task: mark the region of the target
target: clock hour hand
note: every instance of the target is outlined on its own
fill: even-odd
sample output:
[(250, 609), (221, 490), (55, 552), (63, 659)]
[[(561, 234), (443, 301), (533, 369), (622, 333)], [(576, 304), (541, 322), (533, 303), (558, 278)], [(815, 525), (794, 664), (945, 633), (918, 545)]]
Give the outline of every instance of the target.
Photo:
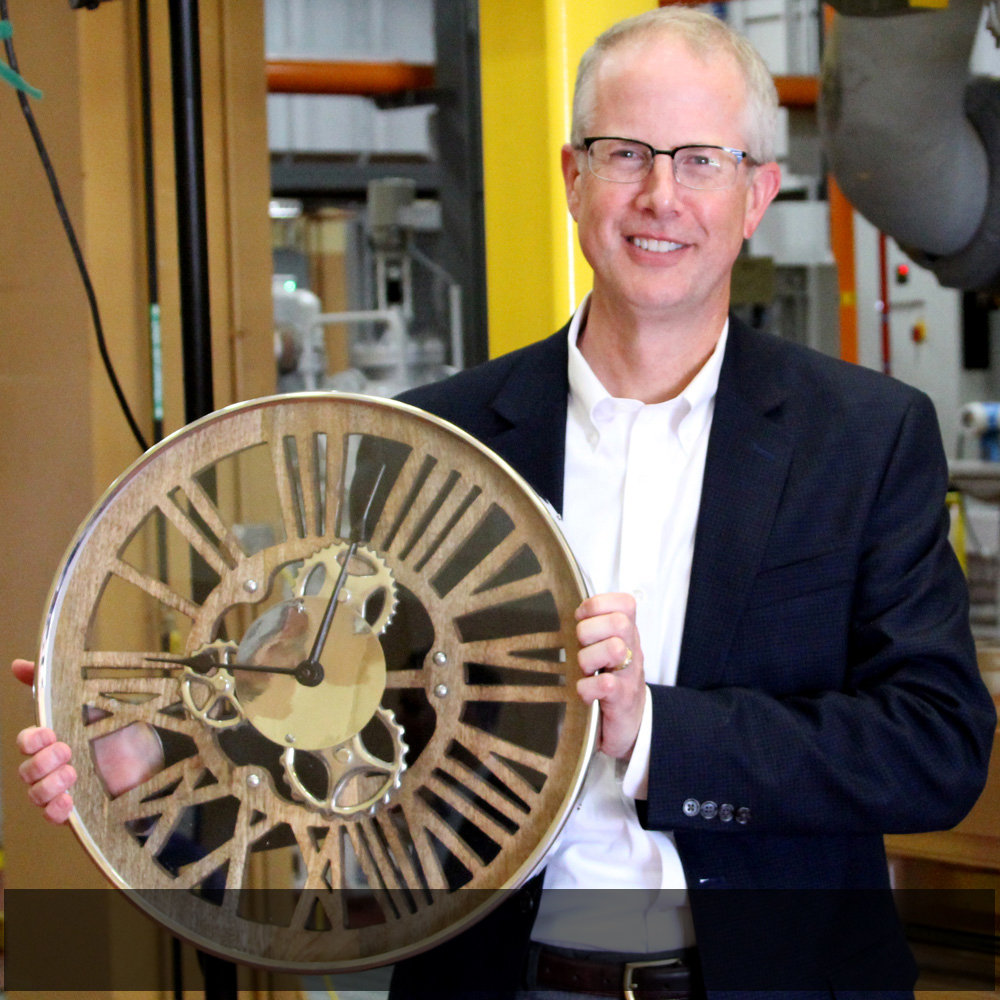
[(168, 656), (148, 656), (143, 658), (148, 662), (159, 662), (188, 667), (200, 674), (206, 674), (216, 667), (228, 667), (232, 665), (216, 659), (211, 653), (203, 652), (190, 657)]
[(278, 667), (255, 664), (218, 662), (206, 654), (199, 654), (193, 657), (145, 657), (147, 661), (168, 663), (189, 667), (196, 672), (202, 674), (208, 673), (213, 667), (223, 667), (229, 671), (237, 670), (273, 674), (293, 675), (303, 686), (315, 686), (323, 680), (322, 666), (308, 659), (292, 667)]

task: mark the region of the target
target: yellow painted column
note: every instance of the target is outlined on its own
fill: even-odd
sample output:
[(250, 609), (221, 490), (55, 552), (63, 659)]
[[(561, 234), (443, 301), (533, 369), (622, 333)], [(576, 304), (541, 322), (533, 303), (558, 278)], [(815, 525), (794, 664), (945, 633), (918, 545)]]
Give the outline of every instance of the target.
[(616, 21), (658, 6), (654, 0), (479, 0), (487, 276), (490, 356), (496, 356), (544, 337), (562, 325), (591, 285), (592, 275), (577, 246), (574, 225), (566, 207), (559, 152), (570, 133), (572, 93), (578, 59), (599, 33)]

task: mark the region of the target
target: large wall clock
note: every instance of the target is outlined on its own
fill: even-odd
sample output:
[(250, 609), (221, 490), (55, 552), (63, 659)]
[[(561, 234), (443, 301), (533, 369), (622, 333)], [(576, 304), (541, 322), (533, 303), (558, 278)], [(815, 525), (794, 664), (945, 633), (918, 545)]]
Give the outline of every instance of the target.
[(544, 506), (510, 468), (458, 429), (404, 404), (336, 394), (302, 394), (237, 404), (194, 423), (153, 448), (113, 485), (81, 528), (57, 575), (44, 624), (36, 687), (38, 718), (70, 743), (79, 774), (71, 825), (104, 873), (163, 925), (205, 950), (253, 965), (304, 972), (359, 969), (387, 963), (430, 946), (478, 919), (538, 868), (580, 792), (596, 733), (596, 713), (578, 701), (574, 616), (585, 589), (570, 552)]

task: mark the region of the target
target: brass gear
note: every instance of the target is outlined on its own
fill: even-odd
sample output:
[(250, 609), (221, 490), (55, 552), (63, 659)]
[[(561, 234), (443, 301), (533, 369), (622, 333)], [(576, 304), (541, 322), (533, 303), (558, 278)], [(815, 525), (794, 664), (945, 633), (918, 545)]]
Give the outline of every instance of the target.
[[(314, 795), (304, 786), (297, 773), (295, 763), (297, 750), (291, 747), (285, 750), (281, 759), (284, 772), (294, 798), (312, 810), (326, 816), (348, 817), (362, 813), (374, 814), (379, 804), (388, 804), (391, 794), (400, 787), (402, 774), (406, 768), (405, 756), (408, 747), (404, 740), (404, 729), (395, 720), (394, 712), (379, 705), (373, 718), (378, 718), (388, 731), (393, 743), (393, 760), (386, 761), (372, 754), (363, 743), (360, 731), (336, 746), (308, 752), (320, 758), (326, 768), (328, 779), (327, 793), (322, 799)], [(339, 805), (338, 800), (356, 778), (377, 776), (384, 778), (377, 791), (355, 804)]]
[[(217, 640), (198, 647), (191, 655), (195, 658), (205, 654), (218, 665), (212, 672), (201, 673), (186, 665), (178, 678), (182, 699), (189, 714), (195, 719), (213, 729), (226, 729), (237, 725), (243, 721), (245, 716), (235, 690), (235, 680), (226, 665), (236, 657), (238, 646), (233, 641)], [(198, 704), (192, 694), (192, 686), (209, 691), (202, 705)], [(211, 715), (218, 708), (222, 709), (222, 718)], [(227, 704), (235, 714), (226, 711)]]
[[(376, 635), (381, 634), (392, 620), (398, 602), (394, 575), (385, 561), (375, 550), (360, 544), (354, 554), (344, 586), (347, 598), (342, 590), (340, 599), (346, 601), (356, 612), (367, 620), (365, 613), (367, 603), (379, 593), (383, 594), (383, 603), (370, 625)], [(350, 542), (338, 541), (317, 551), (305, 561), (294, 577), (293, 592), (296, 597), (317, 596), (329, 599), (343, 564), (342, 559), (350, 547)]]

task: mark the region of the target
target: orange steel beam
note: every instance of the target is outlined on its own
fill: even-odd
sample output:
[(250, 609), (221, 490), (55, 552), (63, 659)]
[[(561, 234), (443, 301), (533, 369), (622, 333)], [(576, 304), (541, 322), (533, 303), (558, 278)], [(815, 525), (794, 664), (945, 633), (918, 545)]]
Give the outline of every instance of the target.
[(774, 81), (777, 91), (780, 104), (785, 107), (796, 108), (815, 108), (818, 100), (818, 78), (814, 76), (775, 76)]
[(383, 95), (433, 87), (435, 80), (435, 66), (397, 62), (359, 62), (300, 60), (267, 60), (267, 88), (269, 93), (318, 94), (331, 94), (365, 96)]

